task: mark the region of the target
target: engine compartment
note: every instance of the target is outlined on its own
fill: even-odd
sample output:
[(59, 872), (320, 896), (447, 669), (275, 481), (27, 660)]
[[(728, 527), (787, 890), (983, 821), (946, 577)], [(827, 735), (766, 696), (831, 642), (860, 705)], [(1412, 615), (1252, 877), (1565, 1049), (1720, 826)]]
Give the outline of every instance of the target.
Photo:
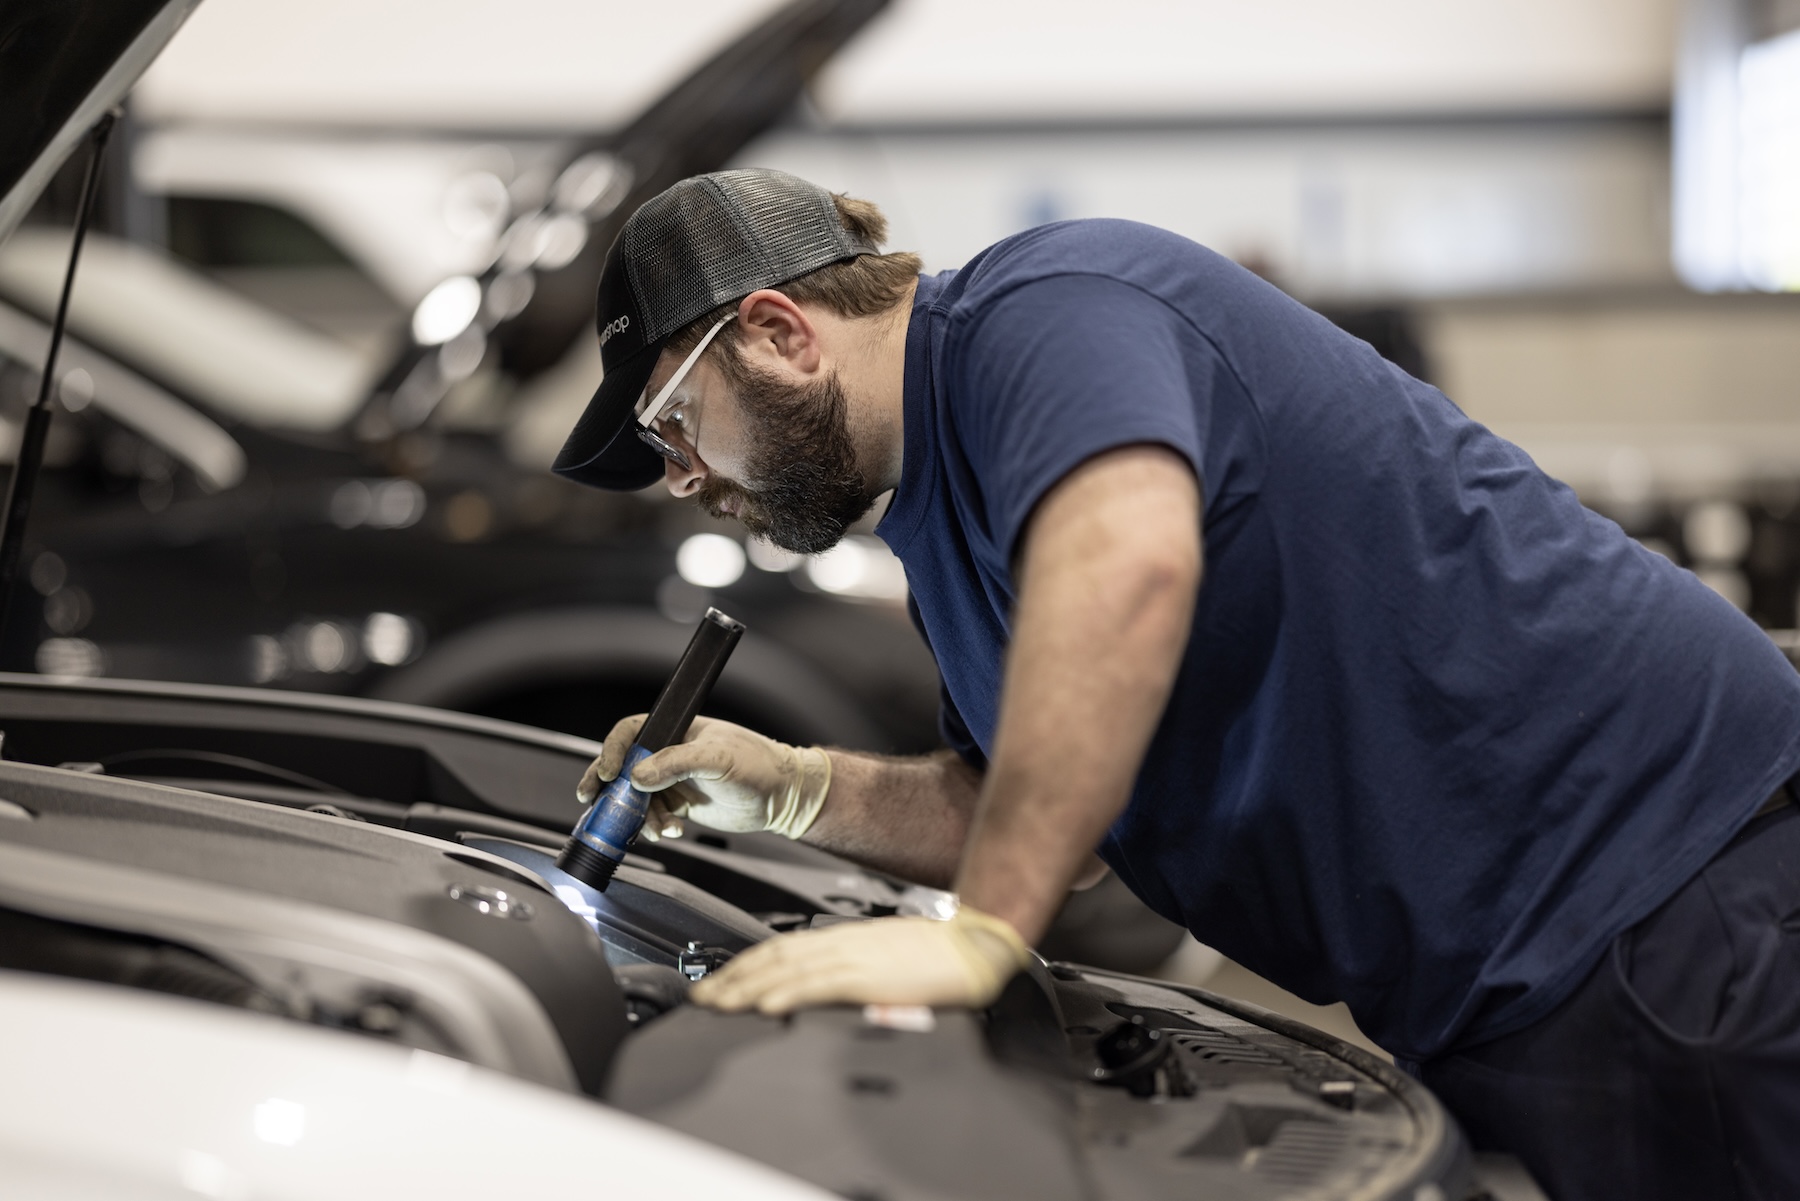
[(940, 908), (946, 895), (892, 880), (782, 838), (704, 833), (641, 847), (601, 895), (555, 869), (555, 853), (579, 810), (571, 789), (596, 746), (559, 735), (401, 706), (178, 686), (69, 684), (0, 677), (0, 966), (166, 992), (439, 1052), (556, 1089), (585, 1094), (855, 1198), (1406, 1196), (1468, 1196), (1467, 1151), (1435, 1099), (1388, 1064), (1308, 1028), (1203, 992), (1066, 963), (1034, 963), (986, 1013), (823, 1009), (783, 1019), (721, 1014), (684, 1004), (687, 983), (778, 930)]

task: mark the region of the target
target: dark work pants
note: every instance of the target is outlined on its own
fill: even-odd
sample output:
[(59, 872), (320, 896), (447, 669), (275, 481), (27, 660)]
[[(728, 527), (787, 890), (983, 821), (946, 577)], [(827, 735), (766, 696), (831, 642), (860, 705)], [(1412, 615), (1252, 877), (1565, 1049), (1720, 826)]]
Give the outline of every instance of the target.
[(1800, 808), (1791, 805), (1757, 819), (1663, 907), (1620, 937), (1587, 980), (1555, 1012), (1523, 1031), (1427, 1061), (1417, 1069), (1422, 1079), (1455, 1113), (1476, 1147), (1517, 1154), (1553, 1201), (1793, 1201), (1800, 1198)]

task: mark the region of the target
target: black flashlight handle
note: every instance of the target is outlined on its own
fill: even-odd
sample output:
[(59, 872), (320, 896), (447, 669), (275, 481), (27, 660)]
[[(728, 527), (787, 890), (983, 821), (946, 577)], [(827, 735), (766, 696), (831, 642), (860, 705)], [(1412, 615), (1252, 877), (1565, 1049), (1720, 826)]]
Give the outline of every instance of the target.
[(673, 673), (657, 698), (635, 740), (636, 745), (653, 752), (680, 741), (705, 701), (745, 628), (743, 624), (714, 608), (708, 608)]

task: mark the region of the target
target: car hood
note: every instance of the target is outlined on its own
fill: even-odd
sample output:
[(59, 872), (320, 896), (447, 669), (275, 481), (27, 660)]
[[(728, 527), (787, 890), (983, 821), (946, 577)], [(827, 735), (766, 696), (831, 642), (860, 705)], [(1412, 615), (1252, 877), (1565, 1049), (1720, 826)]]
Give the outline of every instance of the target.
[(200, 0), (0, 0), (0, 240), (12, 232), (86, 133), (105, 112), (121, 101)]

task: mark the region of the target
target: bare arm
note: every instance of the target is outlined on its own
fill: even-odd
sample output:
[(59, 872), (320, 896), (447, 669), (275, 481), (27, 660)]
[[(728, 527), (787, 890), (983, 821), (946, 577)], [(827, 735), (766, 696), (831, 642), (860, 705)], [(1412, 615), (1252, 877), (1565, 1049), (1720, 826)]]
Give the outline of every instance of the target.
[[(986, 777), (949, 751), (907, 759), (831, 749), (830, 787), (818, 809), (805, 814), (803, 840), (897, 876), (944, 888), (954, 882), (968, 904), (1010, 922), (1026, 939), (1036, 941), (1070, 888), (1090, 886), (1104, 874), (1093, 847), (1125, 804), (1142, 757), (1165, 705), (1186, 639), (1201, 572), (1200, 504), (1196, 482), (1185, 461), (1165, 447), (1135, 446), (1103, 454), (1076, 469), (1041, 500), (1022, 541), (1017, 572), (1020, 583), (994, 755)], [(727, 723), (699, 718), (686, 743), (658, 752), (633, 772), (640, 787), (661, 792), (647, 829), (652, 837), (668, 814), (689, 812), (705, 825), (740, 830), (776, 828), (771, 799), (805, 776), (800, 752)], [(619, 768), (642, 715), (618, 722), (577, 791), (585, 804)]]
[(973, 815), (982, 775), (951, 750), (922, 756), (894, 757), (831, 749), (832, 785), (823, 809), (802, 840), (872, 867), (930, 886), (947, 888), (951, 885)]
[[(1029, 957), (1027, 942), (1037, 942), (1106, 827), (1123, 807), (1168, 697), (1186, 640), (1201, 572), (1200, 500), (1186, 462), (1161, 447), (1132, 447), (1092, 459), (1052, 489), (1032, 516), (1020, 554), (1020, 586), (994, 753), (976, 798), (974, 820), (956, 880), (964, 905), (948, 922), (900, 918), (785, 934), (750, 949), (693, 987), (696, 1002), (732, 1011), (754, 1008), (770, 1014), (835, 1002), (987, 1006)], [(966, 790), (932, 773), (958, 769), (942, 758), (900, 763), (844, 758), (852, 777), (841, 793), (835, 778), (819, 821), (835, 807), (844, 850), (899, 854), (908, 835), (920, 840), (919, 861), (941, 858), (955, 839)], [(911, 796), (879, 840), (872, 838), (875, 799)], [(908, 771), (916, 772), (917, 793), (898, 787)], [(857, 784), (853, 776), (865, 766), (875, 774)]]
[[(1145, 748), (1163, 709), (1185, 641), (1200, 574), (1199, 499), (1193, 475), (1182, 459), (1160, 447), (1132, 447), (1099, 457), (1079, 468), (1047, 495), (1031, 521), (1021, 558), (1022, 580), (994, 765), (985, 778), (951, 751), (901, 759), (833, 749), (831, 793), (805, 841), (895, 875), (942, 888), (957, 882), (965, 901), (1008, 920), (1035, 941), (1069, 890), (1098, 880), (1092, 849), (1125, 802)], [(967, 846), (970, 855), (959, 880), (956, 873)]]
[(1020, 584), (996, 741), (956, 885), (965, 903), (1008, 921), (1028, 942), (1037, 942), (1103, 834), (1125, 805), (1148, 744), (1165, 707), (1187, 639), (1203, 566), (1198, 485), (1187, 463), (1166, 447), (1142, 446), (1119, 449), (1091, 460), (1063, 480), (1041, 501), (1026, 532), (1018, 570)]

